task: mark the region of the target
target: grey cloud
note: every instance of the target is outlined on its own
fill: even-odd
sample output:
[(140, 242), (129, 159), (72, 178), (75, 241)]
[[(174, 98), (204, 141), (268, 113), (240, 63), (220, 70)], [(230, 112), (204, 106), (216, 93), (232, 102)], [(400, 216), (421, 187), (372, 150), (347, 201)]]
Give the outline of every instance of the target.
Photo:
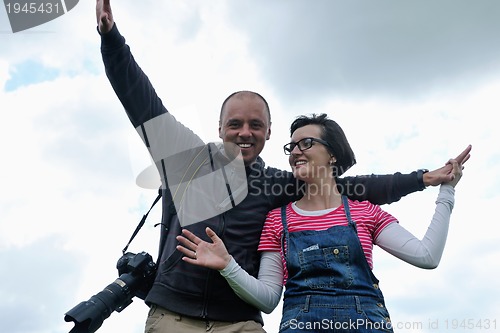
[(232, 24), (249, 38), (249, 53), (259, 65), (262, 76), (268, 79), (282, 97), (307, 98), (329, 94), (337, 95), (386, 94), (397, 96), (426, 93), (435, 86), (447, 87), (476, 80), (473, 76), (484, 77), (499, 72), (500, 64), (500, 2), (494, 0), (468, 1), (447, 0), (435, 1), (349, 1), (327, 0), (306, 1), (301, 0), (251, 1), (230, 1), (230, 17)]

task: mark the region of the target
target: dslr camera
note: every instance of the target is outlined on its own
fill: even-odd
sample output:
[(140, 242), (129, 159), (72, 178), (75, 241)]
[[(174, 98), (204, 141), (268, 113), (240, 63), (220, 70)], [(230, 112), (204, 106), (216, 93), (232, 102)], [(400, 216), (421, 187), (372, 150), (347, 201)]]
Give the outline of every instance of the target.
[(73, 321), (76, 326), (68, 333), (92, 333), (101, 327), (103, 321), (109, 317), (113, 311), (120, 312), (132, 303), (132, 298), (136, 296), (144, 300), (152, 286), (156, 275), (157, 267), (150, 254), (143, 252), (135, 254), (127, 251), (118, 261), (116, 266), (120, 275), (117, 279), (87, 301), (82, 302), (70, 310), (65, 315), (64, 320), (67, 322)]

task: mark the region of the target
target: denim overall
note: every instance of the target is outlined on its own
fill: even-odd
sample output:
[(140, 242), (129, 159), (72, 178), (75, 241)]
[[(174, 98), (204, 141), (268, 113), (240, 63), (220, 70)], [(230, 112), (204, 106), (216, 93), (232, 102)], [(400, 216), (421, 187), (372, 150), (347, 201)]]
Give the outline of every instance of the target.
[(288, 277), (284, 297), (283, 313), (279, 332), (393, 332), (382, 293), (378, 287), (378, 280), (373, 274), (368, 264), (358, 237), (355, 222), (351, 219), (347, 197), (341, 197), (348, 222), (348, 226), (335, 226), (323, 231), (302, 231), (289, 233), (286, 220), (286, 208), (282, 207), (281, 213), (284, 232), (281, 246), (285, 249), (283, 241), (287, 242), (285, 255), (288, 272)]

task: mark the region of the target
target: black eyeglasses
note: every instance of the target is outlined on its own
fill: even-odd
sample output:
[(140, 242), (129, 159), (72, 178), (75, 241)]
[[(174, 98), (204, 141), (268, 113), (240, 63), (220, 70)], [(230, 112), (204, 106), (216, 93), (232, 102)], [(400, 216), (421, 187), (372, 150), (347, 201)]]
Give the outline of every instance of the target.
[(291, 142), (283, 146), (284, 152), (287, 155), (291, 155), (291, 153), (294, 149), (296, 146), (301, 151), (303, 151), (309, 149), (313, 146), (313, 142), (317, 142), (322, 144), (329, 148), (331, 148), (331, 146), (325, 141), (321, 139), (309, 137), (308, 138), (304, 138), (300, 140), (297, 142)]

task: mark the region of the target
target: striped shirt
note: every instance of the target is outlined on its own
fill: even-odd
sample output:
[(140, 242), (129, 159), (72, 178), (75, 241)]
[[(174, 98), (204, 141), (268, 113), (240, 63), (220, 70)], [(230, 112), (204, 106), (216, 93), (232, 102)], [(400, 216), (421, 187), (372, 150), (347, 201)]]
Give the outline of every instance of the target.
[[(373, 262), (372, 258), (373, 242), (384, 228), (391, 223), (397, 223), (396, 218), (384, 211), (378, 206), (366, 201), (348, 201), (352, 219), (357, 224), (358, 235), (367, 261), (371, 269), (373, 269)], [(295, 204), (289, 203), (286, 208), (288, 231), (293, 232), (307, 230), (325, 230), (333, 226), (346, 226), (348, 222), (342, 205), (337, 208), (313, 212), (300, 210)], [(258, 250), (261, 251), (280, 251), (284, 266), (284, 281), (286, 281), (288, 275), (285, 261), (281, 247), (281, 239), (283, 231), (283, 227), (281, 219), (281, 209), (277, 208), (268, 213), (263, 229)]]

